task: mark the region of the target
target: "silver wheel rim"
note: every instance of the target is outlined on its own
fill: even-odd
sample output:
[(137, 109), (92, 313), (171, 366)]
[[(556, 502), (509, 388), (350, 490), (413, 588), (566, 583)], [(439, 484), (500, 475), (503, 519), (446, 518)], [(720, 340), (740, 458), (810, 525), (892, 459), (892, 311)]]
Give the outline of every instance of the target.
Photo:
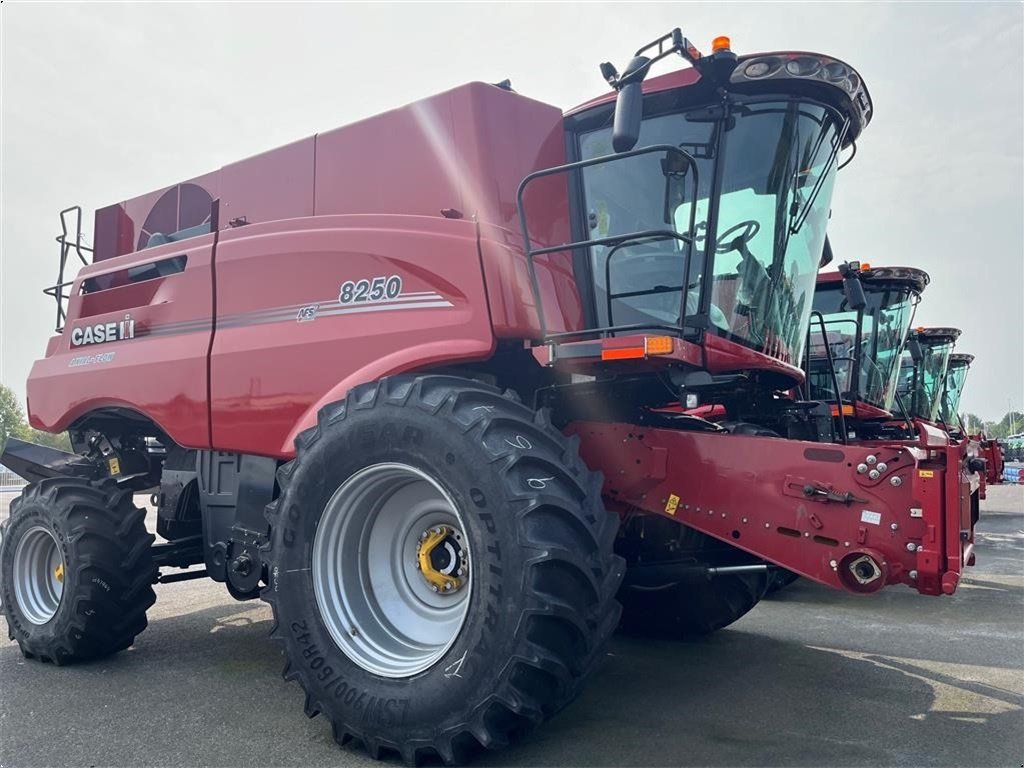
[(15, 550), (12, 575), (15, 597), (21, 612), (28, 621), (37, 625), (43, 625), (50, 621), (58, 610), (63, 592), (64, 572), (65, 565), (62, 551), (53, 533), (45, 527), (36, 526), (29, 529), (20, 539)]
[(415, 467), (398, 463), (380, 463), (360, 470), (343, 483), (328, 501), (315, 533), (312, 556), (312, 576), (316, 601), (323, 620), (338, 647), (354, 662), (369, 672), (389, 678), (410, 677), (433, 666), (453, 644), (464, 623), (471, 595), (470, 560), (465, 526), (451, 497), (433, 478)]

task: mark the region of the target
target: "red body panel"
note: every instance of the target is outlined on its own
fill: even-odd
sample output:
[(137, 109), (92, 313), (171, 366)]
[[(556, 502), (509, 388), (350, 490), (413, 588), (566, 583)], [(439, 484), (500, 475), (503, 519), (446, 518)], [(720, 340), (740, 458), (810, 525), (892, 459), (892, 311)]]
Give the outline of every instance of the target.
[[(318, 408), (341, 398), (352, 386), (398, 372), (435, 363), (489, 358), (494, 345), (473, 222), (432, 217), (374, 216), (326, 216), (249, 226), (226, 232), (217, 249), (217, 324), (210, 361), (213, 444), (220, 450), (280, 456), (291, 456), (296, 433), (315, 424)], [(392, 275), (403, 277), (402, 292), (395, 300), (345, 306), (338, 303), (341, 283)], [(300, 319), (299, 309), (316, 307), (307, 319)], [(288, 278), (282, 281), (282, 264), (288, 264)]]
[[(37, 428), (53, 432), (64, 431), (76, 418), (102, 407), (126, 407), (148, 416), (179, 444), (191, 447), (210, 447), (207, 364), (211, 330), (213, 291), (211, 272), (215, 236), (210, 234), (179, 244), (171, 243), (96, 263), (81, 270), (73, 285), (64, 332), (49, 345), (46, 358), (35, 361), (27, 384), (30, 421)], [(186, 254), (186, 268), (177, 274), (81, 295), (83, 280)], [(135, 339), (75, 346), (70, 343), (76, 329), (123, 319), (129, 313), (135, 323)], [(167, 333), (168, 326), (180, 328), (178, 332)]]
[[(565, 162), (564, 131), (561, 110), (494, 86), (472, 83), (410, 105), (234, 163), (218, 171), (96, 211), (96, 263), (82, 270), (72, 287), (67, 326), (33, 370), (28, 383), (29, 410), (35, 427), (59, 432), (93, 409), (112, 405), (146, 414), (180, 445), (290, 457), (294, 435), (314, 423), (316, 410), (355, 384), (395, 372), (446, 362), (485, 359), (493, 352), (495, 337), (538, 338), (539, 325), (531, 294), (515, 200), (519, 181), (533, 171)], [(552, 331), (580, 328), (582, 313), (568, 255), (555, 255), (537, 265), (544, 297), (563, 310), (547, 320)], [(342, 282), (399, 275), (410, 307), (366, 307), (367, 313), (344, 312), (338, 298)], [(129, 312), (139, 332), (135, 338), (70, 348), (69, 336), (79, 325), (121, 320)], [(569, 219), (564, 189), (549, 188), (535, 201), (544, 213), (538, 229), (549, 243), (567, 241)], [(188, 257), (184, 272), (133, 284), (123, 269), (178, 255)], [(213, 233), (147, 248), (150, 235), (214, 224), (212, 201), (219, 200), (219, 242), (215, 255)], [(108, 278), (101, 290), (82, 296), (83, 280), (118, 271), (119, 288)], [(68, 374), (68, 364), (87, 353), (92, 360)], [(314, 319), (299, 320), (298, 310), (314, 306)], [(417, 301), (429, 293), (437, 293), (433, 302)]]
[(987, 464), (986, 471), (986, 482), (989, 484), (999, 484), (1003, 482), (1003, 473), (1005, 464), (1001, 448), (997, 440), (991, 440), (979, 435), (971, 438), (978, 441), (979, 445), (979, 455), (986, 460)]
[[(873, 591), (887, 584), (904, 583), (930, 595), (953, 592), (969, 554), (971, 522), (962, 505), (947, 503), (952, 488), (954, 500), (968, 493), (957, 470), (958, 448), (924, 449), (902, 445), (846, 446), (761, 437), (637, 427), (629, 424), (575, 422), (568, 430), (580, 437), (582, 454), (588, 466), (605, 472), (605, 497), (622, 510), (634, 508), (666, 516), (825, 584), (850, 591)], [(884, 577), (868, 588), (852, 583), (844, 566), (864, 554), (876, 560)], [(888, 466), (885, 472), (873, 481), (855, 469), (870, 453)], [(825, 498), (828, 491), (855, 497), (849, 504)]]

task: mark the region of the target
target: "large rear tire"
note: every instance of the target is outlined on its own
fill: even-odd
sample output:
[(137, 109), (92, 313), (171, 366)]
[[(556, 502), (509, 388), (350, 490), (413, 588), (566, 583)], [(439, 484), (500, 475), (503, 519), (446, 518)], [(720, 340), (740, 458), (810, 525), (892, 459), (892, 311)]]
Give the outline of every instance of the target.
[[(683, 639), (706, 635), (730, 625), (748, 613), (763, 597), (768, 585), (768, 577), (766, 572), (749, 572), (717, 575), (709, 578), (695, 578), (655, 585), (624, 585), (618, 596), (623, 606), (622, 627), (627, 633), (649, 636)], [(645, 532), (649, 543), (663, 533), (671, 535), (672, 560), (692, 562), (694, 566), (711, 566), (739, 564), (736, 559), (745, 557), (736, 548), (689, 527), (659, 519), (651, 520), (656, 524)]]
[(11, 639), (17, 641), (25, 657), (61, 664), (109, 655), (130, 646), (147, 625), (146, 612), (156, 599), (152, 586), (157, 576), (150, 549), (155, 537), (145, 529), (145, 512), (133, 506), (131, 493), (110, 481), (100, 484), (74, 478), (54, 478), (27, 486), (22, 495), (13, 501), (0, 548), (0, 592)]
[(476, 382), (445, 376), (401, 376), (354, 388), (345, 400), (322, 409), (317, 425), (296, 440), (297, 458), (279, 470), (280, 497), (268, 507), (270, 582), (263, 594), (276, 616), (272, 636), (284, 643), (285, 679), (297, 681), (305, 691), (307, 715), (325, 714), (340, 745), (356, 737), (375, 758), (390, 749), (412, 763), (436, 754), (448, 764), (464, 761), (475, 749), (505, 747), (572, 701), (598, 659), (620, 616), (614, 597), (623, 573), (623, 560), (612, 553), (618, 519), (601, 506), (601, 478), (584, 467), (574, 444), (513, 395)]

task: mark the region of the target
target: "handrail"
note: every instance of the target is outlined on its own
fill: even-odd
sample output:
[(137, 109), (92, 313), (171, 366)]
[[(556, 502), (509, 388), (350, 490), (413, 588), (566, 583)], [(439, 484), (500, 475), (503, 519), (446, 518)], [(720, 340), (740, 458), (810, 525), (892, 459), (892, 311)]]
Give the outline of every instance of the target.
[[(67, 286), (73, 284), (74, 280), (64, 281), (64, 274), (67, 264), (67, 260), (73, 248), (82, 265), (90, 264), (83, 251), (94, 253), (94, 249), (81, 244), (82, 230), (82, 211), (81, 206), (73, 206), (60, 211), (62, 233), (55, 238), (60, 246), (59, 266), (57, 280), (55, 284), (43, 290), (44, 295), (52, 296), (55, 300), (57, 309), (55, 329), (58, 333), (62, 331), (66, 320), (66, 313), (64, 301), (70, 299), (70, 294), (66, 294), (62, 289)], [(69, 241), (69, 230), (66, 215), (73, 212), (76, 214), (75, 225), (75, 234), (73, 242)]]
[[(556, 337), (571, 335), (588, 335), (592, 333), (611, 335), (619, 331), (630, 330), (637, 325), (617, 327), (610, 326), (567, 333), (549, 334), (546, 323), (542, 297), (534, 257), (545, 254), (612, 244), (620, 246), (629, 240), (673, 237), (684, 241), (690, 250), (685, 254), (685, 266), (689, 268), (693, 239), (691, 234), (694, 230), (696, 210), (696, 198), (699, 191), (696, 160), (691, 154), (673, 145), (657, 144), (626, 152), (578, 161), (533, 172), (524, 178), (517, 189), (516, 200), (525, 247), (524, 251), (542, 338), (546, 342)], [(630, 157), (654, 153), (674, 154), (684, 159), (688, 165), (688, 175), (692, 175), (693, 187), (690, 209), (690, 224), (688, 233), (679, 233), (672, 230), (646, 230), (632, 233), (534, 248), (529, 233), (523, 197), (526, 187), (533, 181), (560, 173), (577, 170)], [(683, 310), (681, 307), (679, 327), (664, 326), (678, 333), (682, 331)]]

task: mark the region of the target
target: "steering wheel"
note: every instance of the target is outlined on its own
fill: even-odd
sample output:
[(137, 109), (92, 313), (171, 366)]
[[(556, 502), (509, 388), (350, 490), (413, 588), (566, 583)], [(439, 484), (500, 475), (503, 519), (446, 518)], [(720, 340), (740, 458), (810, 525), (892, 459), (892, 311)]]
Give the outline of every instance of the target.
[(729, 228), (718, 236), (715, 252), (720, 255), (736, 249), (742, 253), (746, 250), (745, 245), (759, 233), (761, 226), (757, 220), (746, 220)]

